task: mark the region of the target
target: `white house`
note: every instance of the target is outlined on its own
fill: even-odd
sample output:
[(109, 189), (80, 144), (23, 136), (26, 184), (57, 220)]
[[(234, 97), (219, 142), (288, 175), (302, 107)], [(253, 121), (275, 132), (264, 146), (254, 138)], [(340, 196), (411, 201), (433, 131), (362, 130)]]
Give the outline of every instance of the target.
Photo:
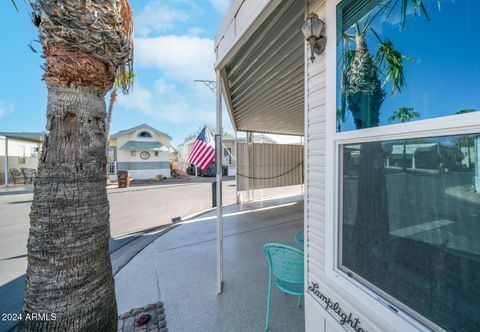
[[(327, 0), (233, 0), (215, 39), (217, 86), (217, 121), (221, 127), (221, 110), (223, 97), (235, 131), (305, 136), (304, 254), (305, 328), (308, 332), (359, 331), (478, 331), (480, 324), (480, 240), (479, 205), (462, 197), (445, 195), (446, 189), (469, 187), (479, 182), (479, 162), (480, 112), (455, 115), (463, 108), (480, 109), (480, 69), (476, 55), (480, 52), (478, 41), (480, 1), (441, 1), (441, 11), (434, 1)], [(437, 144), (455, 155), (462, 154), (459, 141), (466, 136), (477, 146), (470, 157), (477, 165), (463, 172), (414, 172), (388, 168), (382, 144)], [(389, 119), (399, 107), (416, 110), (420, 116), (404, 123), (390, 123)], [(407, 85), (396, 85), (389, 78), (399, 77), (397, 69), (388, 67), (401, 60)], [(217, 266), (218, 291), (222, 286), (221, 258)], [(390, 58), (400, 54), (411, 56), (414, 61)], [(219, 234), (217, 255), (222, 258), (222, 240)], [(221, 222), (217, 233), (222, 234)], [(306, 23), (304, 33), (299, 29)]]
[(122, 130), (110, 136), (108, 155), (109, 164), (108, 168), (110, 180), (116, 180), (116, 171), (129, 171), (133, 180), (152, 179), (160, 177), (170, 177), (170, 157), (175, 151), (171, 144), (172, 139), (169, 135), (145, 124), (144, 124), (124, 130)]

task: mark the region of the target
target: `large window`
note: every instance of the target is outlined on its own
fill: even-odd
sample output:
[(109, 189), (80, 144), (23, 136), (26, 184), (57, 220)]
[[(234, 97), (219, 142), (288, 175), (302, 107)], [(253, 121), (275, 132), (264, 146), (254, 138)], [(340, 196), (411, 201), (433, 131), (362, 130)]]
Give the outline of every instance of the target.
[(480, 323), (480, 188), (475, 183), (477, 152), (474, 145), (480, 141), (480, 135), (454, 136), (342, 145), (342, 186), (341, 267), (380, 292), (399, 306), (406, 305), (414, 316), (421, 315), (449, 331), (477, 331)]
[(345, 131), (458, 114), (480, 110), (480, 62), (478, 58), (480, 51), (479, 35), (480, 23), (478, 16), (480, 12), (480, 0), (441, 1), (441, 10), (437, 5), (437, 1), (415, 1), (425, 7), (413, 7), (414, 1), (343, 0), (339, 9), (338, 49), (337, 120), (337, 131)]
[[(441, 1), (441, 10), (437, 1), (404, 1), (344, 0), (338, 5), (337, 76), (337, 134), (333, 135), (339, 150), (339, 268), (372, 290), (395, 310), (406, 313), (433, 329), (439, 327), (449, 331), (479, 331), (480, 325), (480, 120), (476, 113), (480, 108), (480, 45), (477, 41), (480, 22), (476, 17), (480, 10), (480, 0)], [(454, 116), (442, 123), (431, 118)], [(403, 126), (387, 127), (387, 125), (404, 122)], [(361, 129), (379, 127), (372, 132)]]

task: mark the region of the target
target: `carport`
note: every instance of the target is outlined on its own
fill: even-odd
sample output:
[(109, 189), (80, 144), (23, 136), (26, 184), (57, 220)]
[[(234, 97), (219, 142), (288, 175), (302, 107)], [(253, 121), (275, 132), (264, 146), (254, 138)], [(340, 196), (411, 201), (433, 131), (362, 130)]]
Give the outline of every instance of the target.
[(16, 147), (16, 145), (24, 143), (29, 143), (34, 144), (40, 146), (43, 140), (45, 133), (41, 132), (0, 132), (0, 157), (4, 156), (3, 157), (3, 162), (0, 166), (0, 174), (3, 170), (3, 183), (0, 187), (8, 186), (9, 176), (9, 172), (10, 164), (9, 157), (12, 157), (12, 153), (17, 151), (9, 151), (9, 148)]
[[(247, 147), (246, 156), (252, 155), (249, 149), (253, 149), (252, 133), (262, 133), (303, 136), (305, 125), (304, 121), (305, 93), (304, 39), (300, 29), (304, 21), (305, 5), (303, 0), (281, 1), (234, 1), (215, 40), (217, 84), (217, 133), (222, 131), (222, 96), (225, 102), (229, 116), (235, 130), (247, 133)], [(221, 294), (223, 286), (223, 226), (221, 200), (221, 193), (217, 198), (217, 291)], [(303, 147), (300, 153), (292, 154), (300, 157), (302, 162), (290, 167), (302, 173), (296, 175), (296, 180), (303, 184)], [(286, 172), (273, 166), (262, 174), (262, 179), (271, 179)], [(248, 185), (253, 176), (254, 167), (247, 167), (242, 169)], [(217, 153), (217, 170), (221, 170), (221, 148)], [(217, 193), (221, 187), (221, 171), (217, 175)], [(221, 146), (221, 135), (216, 135), (216, 146)], [(268, 164), (272, 157), (258, 161)], [(266, 186), (275, 186), (275, 181), (270, 181)], [(253, 164), (248, 159), (245, 164)], [(260, 153), (262, 157), (270, 154)]]

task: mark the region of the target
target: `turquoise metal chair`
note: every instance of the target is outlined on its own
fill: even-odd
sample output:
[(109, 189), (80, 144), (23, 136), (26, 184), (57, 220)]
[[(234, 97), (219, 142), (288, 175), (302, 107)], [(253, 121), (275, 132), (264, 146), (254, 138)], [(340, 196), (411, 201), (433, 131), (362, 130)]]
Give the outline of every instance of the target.
[(286, 293), (298, 296), (297, 307), (301, 308), (301, 299), (304, 294), (304, 252), (298, 249), (287, 245), (277, 243), (268, 243), (264, 245), (264, 252), (268, 259), (269, 265), (269, 281), (267, 307), (266, 320), (266, 331), (269, 327), (269, 320), (271, 293), (272, 286), (276, 286), (285, 293)]
[(302, 248), (304, 248), (304, 231), (302, 230), (303, 231), (299, 231), (295, 236), (295, 240), (297, 244), (298, 245)]

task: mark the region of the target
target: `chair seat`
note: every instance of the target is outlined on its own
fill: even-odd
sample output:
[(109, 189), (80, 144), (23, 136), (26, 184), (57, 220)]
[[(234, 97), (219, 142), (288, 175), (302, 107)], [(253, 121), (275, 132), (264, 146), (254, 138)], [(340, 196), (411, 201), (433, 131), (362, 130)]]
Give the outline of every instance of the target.
[(292, 283), (279, 279), (275, 279), (275, 284), (283, 291), (290, 294), (295, 295), (303, 295), (304, 293), (304, 284)]

